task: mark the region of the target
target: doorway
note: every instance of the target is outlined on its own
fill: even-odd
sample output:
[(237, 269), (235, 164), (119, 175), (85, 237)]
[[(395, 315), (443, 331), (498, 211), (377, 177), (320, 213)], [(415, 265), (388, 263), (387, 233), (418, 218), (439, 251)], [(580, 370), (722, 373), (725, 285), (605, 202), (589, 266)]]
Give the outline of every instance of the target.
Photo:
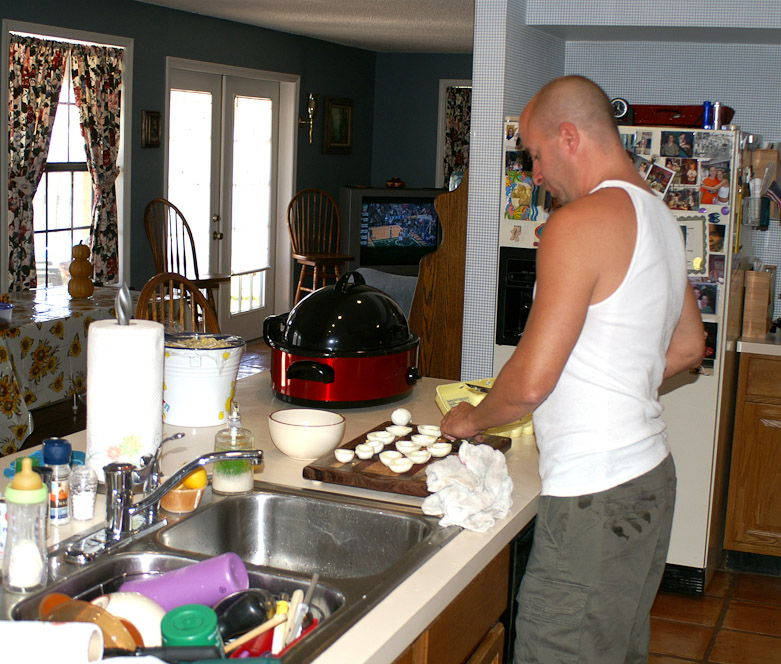
[(295, 134), (289, 129), (295, 118), (294, 100), (298, 82), (272, 73), (170, 63), (168, 73), (167, 198), (180, 208), (192, 229), (200, 272), (229, 277), (217, 295), (217, 312), (221, 330), (250, 340), (262, 336), (262, 320), (289, 305), (289, 251), (277, 249), (287, 237), (284, 224), (284, 209), (292, 193)]

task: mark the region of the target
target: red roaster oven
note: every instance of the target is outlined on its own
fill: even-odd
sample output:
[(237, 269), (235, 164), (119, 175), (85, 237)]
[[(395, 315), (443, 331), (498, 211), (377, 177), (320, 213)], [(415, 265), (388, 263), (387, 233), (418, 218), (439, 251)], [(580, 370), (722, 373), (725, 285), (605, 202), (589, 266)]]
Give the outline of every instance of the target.
[(420, 376), (417, 367), (419, 337), (410, 331), (405, 315), (397, 303), (385, 293), (366, 284), (360, 272), (347, 272), (335, 284), (319, 289), (301, 300), (289, 313), (269, 317), (264, 322), (264, 339), (271, 348), (271, 386), (278, 398), (295, 404), (313, 406), (325, 404), (336, 407), (353, 407), (386, 403), (400, 399), (409, 393)]

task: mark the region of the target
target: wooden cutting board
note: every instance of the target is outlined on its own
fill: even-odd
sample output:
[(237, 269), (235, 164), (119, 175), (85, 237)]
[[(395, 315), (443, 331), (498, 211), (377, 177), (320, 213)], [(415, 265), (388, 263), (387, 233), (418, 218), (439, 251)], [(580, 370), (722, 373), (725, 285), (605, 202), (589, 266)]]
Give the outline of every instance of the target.
[[(408, 472), (399, 474), (392, 471), (379, 461), (378, 455), (374, 455), (370, 460), (360, 460), (356, 456), (352, 462), (344, 463), (338, 462), (332, 451), (303, 468), (303, 478), (350, 486), (422, 497), (428, 496), (425, 470), (428, 465), (440, 459), (432, 457), (426, 464), (415, 464)], [(504, 453), (510, 448), (512, 442), (509, 437), (481, 434), (470, 440), (476, 444), (486, 444)], [(371, 431), (382, 431), (393, 423), (386, 421), (340, 446), (344, 448), (353, 449), (359, 444), (365, 442), (367, 434)], [(459, 443), (455, 442), (451, 454), (457, 454)], [(395, 442), (402, 438), (398, 438), (393, 442), (384, 449), (395, 449)], [(416, 425), (411, 424), (412, 430), (411, 434), (417, 433)]]

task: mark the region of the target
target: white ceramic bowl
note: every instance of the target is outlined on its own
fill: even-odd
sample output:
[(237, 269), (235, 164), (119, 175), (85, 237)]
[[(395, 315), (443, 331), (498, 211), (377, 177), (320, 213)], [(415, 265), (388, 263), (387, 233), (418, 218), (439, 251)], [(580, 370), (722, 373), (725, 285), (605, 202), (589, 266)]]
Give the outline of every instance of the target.
[(92, 604), (109, 612), (117, 618), (126, 620), (134, 625), (143, 638), (144, 646), (155, 647), (162, 645), (160, 624), (166, 612), (157, 602), (137, 592), (125, 591), (102, 595), (92, 600)]
[(269, 432), (273, 443), (282, 452), (293, 459), (309, 461), (314, 460), (334, 450), (342, 440), (345, 427), (345, 419), (342, 415), (328, 411), (312, 409), (284, 409), (273, 412), (269, 415)]

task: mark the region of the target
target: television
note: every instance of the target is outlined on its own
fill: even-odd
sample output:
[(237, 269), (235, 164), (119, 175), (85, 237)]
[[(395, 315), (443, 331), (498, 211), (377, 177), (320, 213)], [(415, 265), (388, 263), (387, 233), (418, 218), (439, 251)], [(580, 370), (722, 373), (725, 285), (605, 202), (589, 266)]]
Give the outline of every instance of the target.
[(358, 187), (343, 187), (340, 193), (340, 206), (342, 217), (342, 234), (346, 241), (345, 251), (357, 259), (349, 268), (366, 266), (402, 274), (417, 274), (419, 262), (427, 254), (435, 250), (441, 241), (441, 226), (435, 207), (435, 198), (447, 190), (441, 189), (401, 189)]

